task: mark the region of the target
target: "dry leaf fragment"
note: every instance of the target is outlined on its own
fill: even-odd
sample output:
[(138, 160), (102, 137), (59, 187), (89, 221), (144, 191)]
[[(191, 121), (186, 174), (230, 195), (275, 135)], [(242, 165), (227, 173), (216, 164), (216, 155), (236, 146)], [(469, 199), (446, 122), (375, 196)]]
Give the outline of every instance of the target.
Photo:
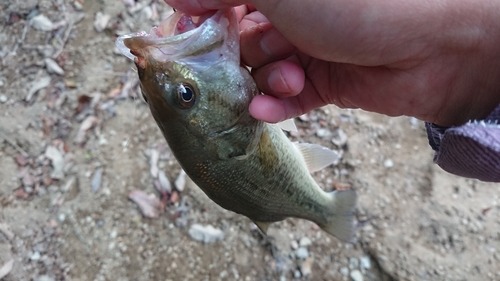
[(45, 57), (44, 62), (49, 73), (54, 73), (60, 75), (64, 75), (64, 70), (59, 66), (57, 62), (50, 58), (46, 58)]
[(52, 21), (45, 16), (46, 15), (40, 14), (30, 19), (29, 24), (34, 28), (38, 30), (45, 31), (49, 31), (53, 30), (54, 24), (51, 22)]
[(12, 269), (13, 267), (14, 261), (12, 258), (11, 260), (4, 264), (0, 269), (0, 279), (1, 279), (7, 275)]
[(58, 179), (63, 179), (64, 177), (64, 156), (62, 152), (57, 148), (55, 146), (49, 145), (46, 150), (45, 152), (45, 156), (50, 159), (53, 169), (51, 173), (51, 178)]
[(14, 237), (15, 236), (14, 233), (10, 230), (8, 225), (4, 223), (0, 223), (0, 232), (1, 232), (10, 240), (12, 240)]
[(94, 116), (90, 115), (92, 116), (89, 116), (82, 122), (78, 132), (77, 133), (74, 139), (74, 143), (79, 144), (80, 144), (84, 143), (86, 139), (87, 131), (91, 129), (93, 127), (98, 123), (98, 118)]
[(28, 193), (23, 189), (25, 188), (19, 188), (15, 190), (14, 189), (14, 194), (16, 198), (21, 199), (27, 199), (29, 197), (29, 193)]
[(19, 166), (26, 166), (29, 162), (28, 163), (28, 158), (21, 154), (17, 154), (15, 157), (16, 162), (18, 165)]
[(47, 87), (50, 85), (51, 79), (49, 76), (47, 76), (39, 79), (35, 82), (34, 82), (29, 90), (27, 95), (25, 99), (25, 101), (30, 102), (33, 97), (35, 93), (42, 89)]
[(107, 26), (111, 18), (112, 17), (108, 14), (105, 14), (101, 12), (97, 12), (95, 18), (94, 23), (94, 27), (97, 32), (102, 32)]
[(83, 94), (78, 97), (78, 104), (75, 110), (75, 115), (76, 115), (83, 111), (83, 110), (91, 101), (92, 99), (93, 98), (88, 95)]
[(153, 195), (150, 195), (145, 192), (141, 190), (134, 190), (129, 193), (128, 198), (138, 205), (144, 217), (151, 218), (157, 218), (164, 207), (160, 200)]

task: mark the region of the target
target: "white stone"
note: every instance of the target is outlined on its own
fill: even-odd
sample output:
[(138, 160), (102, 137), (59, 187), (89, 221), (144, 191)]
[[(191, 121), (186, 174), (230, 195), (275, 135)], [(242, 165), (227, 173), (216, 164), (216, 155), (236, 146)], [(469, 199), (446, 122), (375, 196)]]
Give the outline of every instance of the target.
[(362, 273), (358, 270), (353, 270), (352, 272), (351, 270), (350, 276), (352, 281), (363, 281), (364, 278), (363, 277)]
[(50, 31), (52, 30), (54, 25), (51, 21), (51, 20), (46, 17), (45, 15), (41, 14), (40, 14), (30, 19), (29, 25), (38, 30), (45, 31)]
[(200, 224), (193, 224), (190, 228), (188, 232), (192, 239), (205, 243), (211, 243), (224, 239), (224, 233), (222, 230), (215, 228), (214, 227), (210, 225), (204, 226)]
[(302, 237), (299, 242), (300, 247), (307, 247), (311, 245), (312, 243), (311, 239), (310, 239), (307, 237)]
[(365, 269), (370, 269), (371, 267), (371, 259), (367, 256), (360, 258), (360, 268)]
[(309, 255), (307, 248), (303, 247), (301, 247), (297, 249), (295, 253), (296, 257), (300, 259), (305, 259), (310, 256)]

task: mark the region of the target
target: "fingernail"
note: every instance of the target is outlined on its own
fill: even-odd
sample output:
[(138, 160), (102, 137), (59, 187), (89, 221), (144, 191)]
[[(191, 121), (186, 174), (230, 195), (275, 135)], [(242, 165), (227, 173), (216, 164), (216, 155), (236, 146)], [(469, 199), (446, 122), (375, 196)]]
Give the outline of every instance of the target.
[(294, 46), (275, 28), (271, 28), (263, 34), (260, 41), (260, 45), (263, 51), (266, 55), (273, 56), (279, 56), (287, 54), (294, 50)]
[(290, 92), (288, 85), (283, 77), (283, 76), (280, 69), (279, 68), (275, 68), (269, 73), (268, 82), (269, 86), (275, 91), (277, 92), (286, 93)]

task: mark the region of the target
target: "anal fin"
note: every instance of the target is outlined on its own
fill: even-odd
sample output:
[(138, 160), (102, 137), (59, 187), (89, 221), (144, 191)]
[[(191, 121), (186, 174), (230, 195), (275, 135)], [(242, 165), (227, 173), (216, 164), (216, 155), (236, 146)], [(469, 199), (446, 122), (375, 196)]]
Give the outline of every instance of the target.
[(262, 222), (254, 221), (254, 222), (257, 226), (263, 233), (267, 235), (267, 231), (269, 226), (271, 223), (272, 222)]

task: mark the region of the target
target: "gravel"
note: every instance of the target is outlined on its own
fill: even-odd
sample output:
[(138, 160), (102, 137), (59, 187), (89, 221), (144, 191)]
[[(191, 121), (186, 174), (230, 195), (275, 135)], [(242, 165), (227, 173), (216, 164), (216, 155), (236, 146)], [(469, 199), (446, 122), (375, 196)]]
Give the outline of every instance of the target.
[(362, 273), (358, 270), (354, 270), (350, 272), (350, 277), (352, 280), (353, 281), (363, 281), (364, 279)]
[(298, 248), (295, 252), (296, 257), (300, 259), (307, 259), (305, 258), (309, 257), (309, 253), (307, 249), (308, 248), (303, 247), (299, 247), (301, 248)]
[(204, 226), (200, 224), (193, 224), (190, 228), (188, 233), (192, 239), (205, 243), (212, 243), (218, 241), (223, 240), (225, 236), (223, 231), (210, 225)]

